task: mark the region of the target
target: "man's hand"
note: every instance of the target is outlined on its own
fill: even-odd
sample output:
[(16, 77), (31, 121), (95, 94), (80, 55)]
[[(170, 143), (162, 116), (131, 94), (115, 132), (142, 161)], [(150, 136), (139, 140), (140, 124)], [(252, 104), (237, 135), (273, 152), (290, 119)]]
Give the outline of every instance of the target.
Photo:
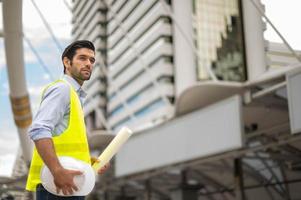
[(54, 145), (53, 143), (52, 138), (44, 138), (35, 141), (35, 145), (37, 149), (37, 150), (44, 162), (48, 167), (54, 178), (54, 182), (57, 188), (57, 190), (58, 194), (59, 193), (61, 189), (64, 195), (73, 194), (73, 190), (77, 190), (78, 189), (75, 185), (73, 181), (74, 176), (83, 174), (81, 173), (83, 172), (72, 170), (68, 170), (63, 168), (60, 163), (54, 149)]
[(78, 189), (74, 183), (73, 178), (74, 180), (74, 176), (81, 175), (82, 175), (82, 171), (63, 169), (65, 168), (60, 168), (56, 170), (55, 170), (53, 174), (54, 178), (54, 184), (55, 184), (57, 189), (57, 193), (59, 193), (62, 189), (63, 194), (66, 195), (72, 195), (74, 191), (77, 191)]
[(105, 173), (105, 171), (109, 168), (110, 164), (111, 163), (108, 163), (105, 165), (100, 169), (99, 169), (97, 173), (100, 175), (104, 173)]
[[(111, 163), (108, 163), (105, 165), (100, 169), (99, 169), (97, 173), (100, 175), (102, 174), (109, 168), (110, 164)], [(96, 159), (98, 158), (92, 157), (91, 158), (91, 165), (93, 165), (95, 163), (100, 163), (100, 160)]]

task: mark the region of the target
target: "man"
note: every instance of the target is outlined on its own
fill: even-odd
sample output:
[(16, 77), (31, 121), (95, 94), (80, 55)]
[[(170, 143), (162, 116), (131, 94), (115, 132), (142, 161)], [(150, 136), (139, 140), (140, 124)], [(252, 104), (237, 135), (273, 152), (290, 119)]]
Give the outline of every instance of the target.
[[(88, 145), (86, 135), (86, 131), (82, 109), (83, 98), (87, 95), (81, 88), (84, 81), (89, 80), (95, 61), (95, 46), (89, 41), (83, 40), (73, 42), (73, 43), (66, 47), (62, 55), (62, 60), (64, 67), (64, 75), (63, 79), (54, 82), (47, 86), (43, 92), (40, 106), (31, 126), (29, 130), (30, 138), (35, 142), (35, 147), (27, 182), (26, 189), (30, 191), (36, 191), (37, 200), (48, 199), (63, 199), (54, 195), (45, 190), (41, 183), (40, 176), (40, 172), (43, 164), (47, 165), (54, 178), (54, 182), (58, 192), (62, 191), (66, 195), (72, 195), (74, 191), (78, 190), (73, 181), (74, 176), (83, 174), (79, 171), (64, 169), (59, 162), (58, 156), (69, 156), (91, 164)], [(67, 199), (84, 199), (84, 197), (74, 197), (63, 197)], [(98, 171), (99, 174), (103, 173), (108, 165)]]

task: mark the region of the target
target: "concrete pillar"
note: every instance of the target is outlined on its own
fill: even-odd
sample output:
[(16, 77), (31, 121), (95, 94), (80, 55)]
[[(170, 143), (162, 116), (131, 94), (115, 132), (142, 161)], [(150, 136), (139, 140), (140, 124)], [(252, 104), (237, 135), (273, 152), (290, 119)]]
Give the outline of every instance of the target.
[(10, 94), (12, 109), (14, 116), (15, 123), (18, 129), (19, 136), (23, 154), (26, 162), (29, 163), (31, 159), (33, 145), (28, 136), (27, 131), (28, 126), (31, 124), (32, 117), (26, 83), (24, 66), (23, 45), (22, 15), (22, 0), (3, 0), (3, 17), (4, 39), (5, 49), (9, 83)]
[(145, 187), (144, 200), (151, 200), (152, 199), (151, 182), (152, 181), (148, 180), (145, 182)]
[[(193, 12), (192, 7), (192, 1), (172, 0), (172, 6), (173, 14), (175, 22), (173, 24), (173, 38), (174, 52), (175, 80), (176, 96), (178, 97), (181, 93), (185, 89), (190, 86), (196, 82), (196, 59), (194, 55), (193, 49), (190, 47), (193, 43), (193, 39), (192, 12)], [(187, 38), (189, 41), (188, 43)]]
[(235, 190), (235, 194), (236, 200), (246, 200), (246, 198), (244, 190), (243, 172), (242, 166), (242, 162), (240, 158), (236, 158), (235, 160), (234, 158), (234, 174)]
[[(241, 0), (242, 4), (244, 31), (245, 47), (247, 65), (248, 77), (249, 81), (255, 80), (266, 71), (267, 64), (266, 63), (266, 54), (265, 50), (263, 30), (264, 30), (262, 18), (260, 14), (249, 0)], [(255, 3), (262, 6), (260, 0), (254, 0)]]

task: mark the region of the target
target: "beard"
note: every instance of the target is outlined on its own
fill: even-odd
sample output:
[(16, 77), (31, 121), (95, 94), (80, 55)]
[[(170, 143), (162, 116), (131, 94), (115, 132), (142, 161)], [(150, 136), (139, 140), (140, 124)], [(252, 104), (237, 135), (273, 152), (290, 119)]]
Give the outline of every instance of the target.
[[(74, 70), (71, 70), (71, 76), (76, 79), (81, 81), (85, 81), (90, 80), (91, 75), (92, 73), (91, 71), (87, 69), (83, 69), (83, 68), (78, 70), (78, 69), (75, 65), (74, 67), (72, 61), (70, 64), (72, 69)], [(89, 75), (86, 75), (86, 73), (89, 73)]]
[[(81, 79), (81, 80), (85, 81), (90, 79), (91, 75), (91, 71), (89, 70), (80, 70), (80, 72), (78, 74)], [(88, 74), (88, 75), (85, 74), (89, 73)]]
[(86, 75), (87, 72), (86, 71), (82, 71), (80, 70), (79, 72), (73, 73), (72, 74), (73, 77), (82, 81), (86, 81), (90, 79), (91, 75), (91, 72), (89, 72), (89, 75)]

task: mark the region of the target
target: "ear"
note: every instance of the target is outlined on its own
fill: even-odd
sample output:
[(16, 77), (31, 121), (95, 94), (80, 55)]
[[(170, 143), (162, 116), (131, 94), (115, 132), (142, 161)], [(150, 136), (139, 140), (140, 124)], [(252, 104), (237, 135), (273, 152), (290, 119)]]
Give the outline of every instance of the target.
[(70, 71), (69, 70), (71, 66), (71, 63), (69, 59), (66, 57), (64, 57), (63, 60), (64, 66), (66, 67), (66, 71)]

